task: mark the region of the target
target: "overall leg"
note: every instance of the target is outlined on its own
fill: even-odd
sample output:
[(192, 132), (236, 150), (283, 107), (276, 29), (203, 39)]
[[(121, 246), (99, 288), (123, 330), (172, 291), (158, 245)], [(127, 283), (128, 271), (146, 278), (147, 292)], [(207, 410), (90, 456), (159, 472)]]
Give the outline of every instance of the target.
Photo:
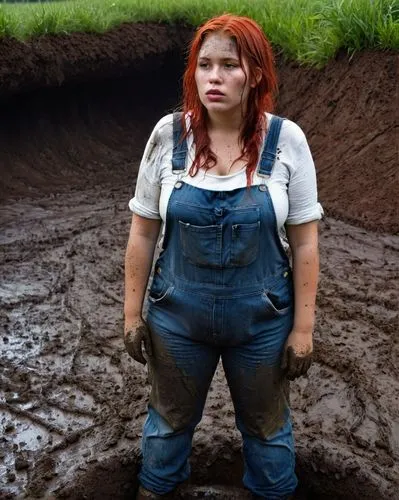
[(282, 350), (292, 322), (291, 315), (268, 322), (267, 329), (256, 333), (248, 343), (228, 348), (222, 353), (223, 363), (235, 408), (237, 425), (243, 436), (243, 448), (245, 467), (244, 484), (256, 497), (271, 500), (286, 498), (293, 493), (297, 485), (297, 479), (294, 471), (295, 463), (294, 445), (290, 415), (287, 399), (288, 385), (281, 372), (280, 365)]
[(147, 319), (150, 328), (153, 348), (153, 358), (150, 365), (150, 380), (152, 385), (148, 416), (143, 429), (142, 450), (143, 462), (139, 477), (139, 481), (144, 488), (158, 494), (165, 494), (171, 491), (180, 483), (188, 478), (190, 471), (188, 461), (190, 455), (193, 432), (200, 419), (208, 390), (219, 359), (219, 354), (215, 348), (191, 339), (189, 335), (183, 334), (174, 318), (160, 308), (153, 307)]

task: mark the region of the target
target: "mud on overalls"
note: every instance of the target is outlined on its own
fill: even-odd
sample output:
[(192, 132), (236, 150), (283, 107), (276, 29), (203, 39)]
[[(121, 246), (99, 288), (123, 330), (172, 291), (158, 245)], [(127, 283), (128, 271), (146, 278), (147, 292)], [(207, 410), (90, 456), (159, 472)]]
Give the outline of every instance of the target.
[[(237, 426), (242, 434), (245, 471), (243, 481), (245, 486), (255, 494), (270, 500), (283, 498), (293, 492), (297, 484), (294, 468), (294, 448), (290, 416), (286, 396), (286, 383), (280, 368), (283, 347), (293, 323), (293, 287), (290, 266), (279, 237), (273, 205), (266, 185), (239, 188), (231, 191), (213, 191), (192, 186), (179, 179), (175, 185), (168, 204), (163, 250), (155, 266), (154, 279), (150, 290), (147, 322), (151, 332), (153, 359), (151, 363), (152, 385), (148, 416), (144, 426), (142, 443), (143, 463), (138, 479), (145, 488), (159, 494), (167, 493), (188, 478), (190, 471), (188, 461), (194, 429), (200, 421), (208, 390), (220, 357), (222, 361), (234, 405)], [(269, 127), (258, 168), (258, 176), (271, 176), (282, 119), (273, 116)], [(172, 163), (174, 173), (184, 173), (187, 150), (186, 140), (181, 141), (180, 115), (174, 115), (174, 143)]]

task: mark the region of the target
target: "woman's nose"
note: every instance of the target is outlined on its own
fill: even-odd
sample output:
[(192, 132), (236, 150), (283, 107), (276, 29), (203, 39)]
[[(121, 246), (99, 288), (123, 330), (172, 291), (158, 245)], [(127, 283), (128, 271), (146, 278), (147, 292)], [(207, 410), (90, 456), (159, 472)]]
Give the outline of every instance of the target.
[(210, 82), (216, 82), (221, 80), (220, 69), (217, 65), (213, 66), (209, 75), (209, 78)]

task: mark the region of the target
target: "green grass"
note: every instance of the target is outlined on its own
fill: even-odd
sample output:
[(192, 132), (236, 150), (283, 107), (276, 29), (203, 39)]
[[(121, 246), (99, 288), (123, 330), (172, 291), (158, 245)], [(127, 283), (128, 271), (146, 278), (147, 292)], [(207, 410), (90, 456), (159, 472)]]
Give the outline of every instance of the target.
[(273, 44), (281, 47), (284, 53), (290, 58), (320, 66), (334, 56), (338, 50), (345, 49), (350, 53), (368, 48), (399, 50), (399, 0), (71, 0), (52, 3), (50, 2), (30, 4), (0, 4), (0, 37), (4, 36), (13, 37), (22, 40), (47, 34), (68, 34), (74, 32), (102, 33), (126, 22), (148, 21), (173, 23), (182, 22), (196, 26), (212, 16), (225, 12), (247, 15), (258, 21)]

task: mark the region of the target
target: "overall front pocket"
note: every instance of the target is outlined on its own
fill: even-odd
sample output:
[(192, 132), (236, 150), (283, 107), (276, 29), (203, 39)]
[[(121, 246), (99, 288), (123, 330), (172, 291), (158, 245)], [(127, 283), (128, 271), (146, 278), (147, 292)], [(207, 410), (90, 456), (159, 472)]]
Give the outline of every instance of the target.
[(247, 224), (233, 224), (232, 227), (231, 255), (230, 264), (233, 267), (241, 267), (246, 266), (254, 262), (258, 255), (259, 249), (260, 227), (260, 221)]
[(181, 221), (179, 221), (180, 231), (180, 240), (184, 257), (192, 264), (201, 267), (218, 268), (222, 268), (222, 225), (217, 225), (199, 226)]

